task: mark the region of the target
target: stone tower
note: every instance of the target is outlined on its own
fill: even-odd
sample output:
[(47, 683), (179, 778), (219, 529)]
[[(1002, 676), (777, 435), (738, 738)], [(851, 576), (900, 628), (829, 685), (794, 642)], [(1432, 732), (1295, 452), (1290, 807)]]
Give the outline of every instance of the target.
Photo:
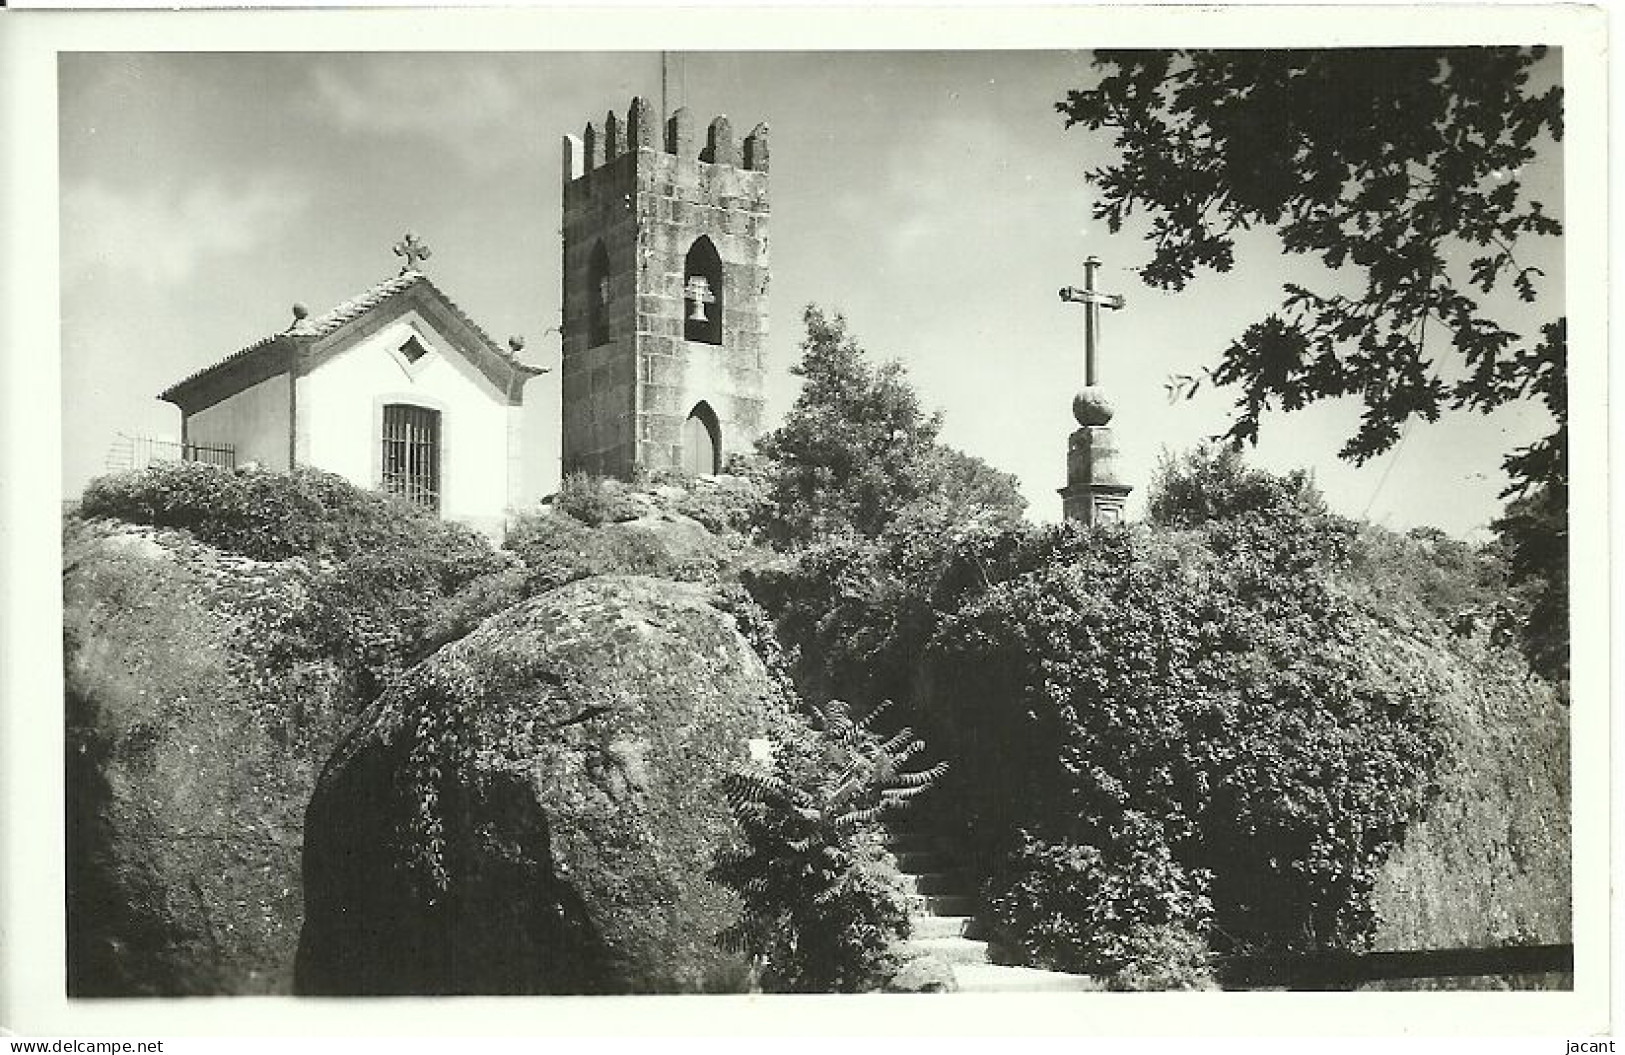
[(686, 109), (679, 109), (660, 127), (648, 103), (635, 97), (624, 119), (612, 110), (599, 125), (588, 123), (580, 137), (563, 137), (563, 470), (626, 477), (636, 466), (704, 474), (719, 471), (730, 454), (749, 450), (761, 431), (768, 286), (768, 132), (764, 123), (738, 143), (727, 118), (718, 116), (699, 137)]

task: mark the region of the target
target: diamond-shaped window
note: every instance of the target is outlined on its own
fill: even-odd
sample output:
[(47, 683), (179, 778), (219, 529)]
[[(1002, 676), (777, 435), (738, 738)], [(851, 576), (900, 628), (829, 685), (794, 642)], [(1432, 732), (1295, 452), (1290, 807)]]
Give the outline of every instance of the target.
[(399, 346), (399, 350), (409, 363), (415, 363), (430, 351), (415, 334)]

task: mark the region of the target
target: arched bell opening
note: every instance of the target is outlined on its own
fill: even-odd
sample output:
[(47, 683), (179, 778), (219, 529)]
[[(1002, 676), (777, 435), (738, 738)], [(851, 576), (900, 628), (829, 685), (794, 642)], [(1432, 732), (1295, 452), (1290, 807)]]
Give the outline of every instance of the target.
[(588, 287), (587, 291), (589, 347), (596, 347), (609, 341), (609, 303), (610, 297), (609, 260), (605, 245), (600, 241), (595, 246), (590, 257), (587, 275)]
[(694, 243), (685, 257), (683, 286), (684, 324), (684, 340), (717, 345), (722, 344), (723, 294), (723, 276), (721, 258), (709, 237), (702, 235)]

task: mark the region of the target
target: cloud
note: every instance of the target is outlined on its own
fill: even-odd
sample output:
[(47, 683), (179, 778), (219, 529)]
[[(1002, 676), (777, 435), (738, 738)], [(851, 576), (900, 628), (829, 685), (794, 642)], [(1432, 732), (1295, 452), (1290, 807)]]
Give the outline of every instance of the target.
[(65, 185), (61, 195), (64, 280), (102, 271), (132, 276), (160, 285), (174, 285), (189, 280), (216, 259), (263, 248), (288, 221), (305, 209), (311, 197), (307, 188), (286, 177), (259, 174), (237, 183), (214, 177), (180, 188), (159, 185), (138, 190), (112, 186), (94, 177)]
[(521, 83), (510, 71), (484, 63), (453, 61), (441, 56), (388, 55), (371, 57), (343, 66), (319, 65), (312, 70), (313, 103), (327, 120), (346, 132), (426, 137), (449, 147), (466, 162), (479, 164), (512, 149), (519, 137), (501, 134), (525, 126), (531, 109)]

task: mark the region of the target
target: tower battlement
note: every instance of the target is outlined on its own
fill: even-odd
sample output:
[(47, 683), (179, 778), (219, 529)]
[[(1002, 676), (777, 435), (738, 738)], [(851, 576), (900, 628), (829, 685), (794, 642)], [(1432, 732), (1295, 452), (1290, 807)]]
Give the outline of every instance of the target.
[(715, 165), (723, 165), (754, 172), (767, 172), (769, 163), (769, 133), (767, 123), (760, 123), (739, 142), (726, 115), (716, 116), (704, 130), (703, 143), (697, 134), (694, 117), (686, 107), (675, 110), (661, 126), (650, 103), (640, 97), (633, 97), (624, 118), (613, 109), (599, 123), (588, 121), (580, 135), (564, 135), (563, 177), (566, 184), (584, 178), (612, 165), (619, 158), (645, 150)]
[(577, 135), (563, 136), (563, 409), (563, 469), (624, 476), (637, 468), (716, 472), (732, 453), (749, 450), (761, 431), (767, 325), (769, 187), (767, 126), (761, 123), (740, 143), (727, 116), (717, 116), (701, 131), (685, 108), (660, 121), (646, 101), (634, 97), (624, 115), (613, 111)]

